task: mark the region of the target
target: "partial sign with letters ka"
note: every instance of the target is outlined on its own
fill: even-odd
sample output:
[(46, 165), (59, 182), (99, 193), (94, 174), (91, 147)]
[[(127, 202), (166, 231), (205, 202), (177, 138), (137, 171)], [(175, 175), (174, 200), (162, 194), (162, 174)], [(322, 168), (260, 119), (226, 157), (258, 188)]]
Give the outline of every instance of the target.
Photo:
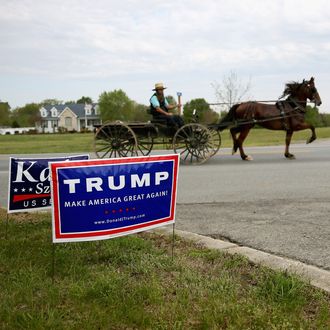
[(9, 177), (8, 200), (8, 213), (32, 211), (51, 207), (50, 188), (50, 181), (49, 162), (60, 161), (83, 160), (89, 159), (89, 155), (78, 155), (80, 156), (75, 156), (51, 158), (15, 158), (11, 157), (9, 163)]
[(87, 241), (105, 239), (130, 234), (173, 223), (175, 219), (175, 213), (178, 167), (178, 155), (168, 155), (164, 156), (137, 157), (117, 159), (78, 161), (67, 163), (50, 163), (52, 181), (51, 186), (53, 201), (53, 242)]

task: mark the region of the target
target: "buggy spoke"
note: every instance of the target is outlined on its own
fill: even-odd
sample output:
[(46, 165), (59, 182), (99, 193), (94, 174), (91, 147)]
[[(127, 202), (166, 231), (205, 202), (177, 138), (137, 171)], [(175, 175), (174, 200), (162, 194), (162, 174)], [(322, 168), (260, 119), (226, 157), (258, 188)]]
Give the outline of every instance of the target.
[(110, 148), (108, 144), (107, 146), (103, 147), (100, 149), (99, 149), (96, 151), (97, 153)]
[(119, 122), (113, 123), (107, 123), (98, 130), (95, 135), (94, 142), (94, 149), (96, 154), (99, 158), (103, 158), (109, 155), (109, 158), (126, 157), (133, 154), (134, 150), (136, 147), (136, 139), (135, 134), (131, 128), (123, 123)]
[(173, 147), (175, 152), (180, 154), (180, 158), (183, 163), (196, 164), (200, 164), (207, 160), (212, 152), (214, 148), (211, 143), (212, 138), (210, 133), (206, 127), (199, 124), (192, 123), (184, 126), (178, 130), (174, 137)]

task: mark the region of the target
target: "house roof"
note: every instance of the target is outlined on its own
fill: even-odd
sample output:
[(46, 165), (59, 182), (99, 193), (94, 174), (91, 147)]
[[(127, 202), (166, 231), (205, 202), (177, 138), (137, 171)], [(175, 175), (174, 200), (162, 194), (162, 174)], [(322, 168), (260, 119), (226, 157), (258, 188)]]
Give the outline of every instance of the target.
[[(79, 118), (85, 117), (85, 104), (60, 104), (56, 105), (46, 105), (42, 107), (43, 109), (47, 110), (47, 117), (52, 117), (51, 114), (51, 109), (55, 108), (58, 112), (58, 116), (59, 115), (67, 108), (68, 108)], [(92, 106), (91, 113), (90, 115), (86, 115), (86, 117), (97, 117), (99, 116), (95, 113), (95, 109), (97, 105), (97, 103), (93, 103)]]

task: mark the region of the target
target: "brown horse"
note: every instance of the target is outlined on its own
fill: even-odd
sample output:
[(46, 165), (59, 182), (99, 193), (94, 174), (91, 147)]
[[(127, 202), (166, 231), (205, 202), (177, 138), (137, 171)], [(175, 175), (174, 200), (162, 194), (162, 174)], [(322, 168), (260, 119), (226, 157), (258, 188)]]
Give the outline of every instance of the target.
[(245, 154), (243, 148), (243, 143), (251, 128), (256, 124), (271, 130), (282, 130), (286, 131), (286, 140), (285, 157), (292, 160), (296, 157), (288, 151), (293, 132), (311, 128), (312, 135), (307, 141), (308, 144), (316, 140), (315, 127), (305, 121), (304, 116), (306, 112), (306, 104), (308, 99), (313, 102), (318, 106), (322, 103), (319, 95), (314, 83), (313, 77), (308, 81), (303, 80), (303, 83), (291, 82), (286, 84), (285, 89), (281, 98), (288, 96), (284, 101), (279, 101), (274, 105), (252, 102), (247, 102), (234, 105), (229, 111), (227, 115), (219, 122), (220, 130), (230, 127), (230, 131), (233, 139), (233, 155), (239, 149), (242, 160), (252, 160), (252, 157)]

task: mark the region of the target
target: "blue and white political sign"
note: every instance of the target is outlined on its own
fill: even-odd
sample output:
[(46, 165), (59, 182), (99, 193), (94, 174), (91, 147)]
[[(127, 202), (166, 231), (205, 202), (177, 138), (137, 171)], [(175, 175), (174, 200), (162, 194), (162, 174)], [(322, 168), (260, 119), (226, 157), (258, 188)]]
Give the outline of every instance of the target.
[(50, 158), (15, 158), (11, 157), (9, 161), (9, 173), (8, 196), (8, 213), (33, 211), (52, 207), (51, 206), (50, 185), (50, 179), (49, 162), (57, 161), (85, 160), (89, 159), (89, 155), (81, 155), (77, 156), (62, 157)]
[(131, 234), (169, 224), (174, 223), (179, 159), (177, 155), (168, 155), (164, 156), (136, 157), (128, 158), (51, 163), (51, 188), (53, 200), (52, 210), (53, 214), (53, 242), (87, 241), (105, 239)]

